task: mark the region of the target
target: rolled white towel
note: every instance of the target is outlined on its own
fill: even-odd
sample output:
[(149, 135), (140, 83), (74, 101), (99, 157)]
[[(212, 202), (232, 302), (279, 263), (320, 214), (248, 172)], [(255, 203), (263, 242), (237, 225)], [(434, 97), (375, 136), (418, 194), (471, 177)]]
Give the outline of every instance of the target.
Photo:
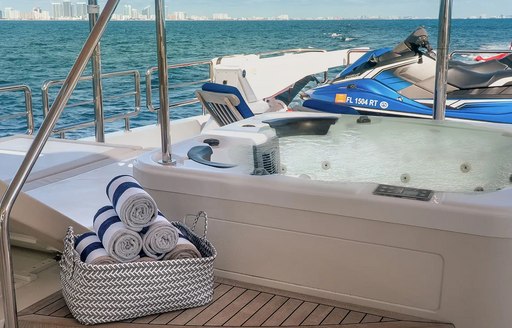
[(89, 264), (98, 265), (118, 263), (117, 261), (108, 255), (96, 233), (92, 232), (88, 232), (83, 234), (76, 238), (75, 243), (75, 250), (79, 253), (81, 261)]
[(138, 233), (126, 228), (125, 226), (116, 213), (112, 206), (105, 206), (99, 210), (94, 217), (93, 227), (96, 233), (108, 254), (117, 261), (122, 262), (130, 262), (138, 259), (142, 248), (142, 238)]
[(134, 178), (128, 175), (121, 175), (112, 179), (106, 187), (106, 193), (118, 215), (127, 228), (136, 231), (140, 231), (145, 227), (151, 224), (157, 217), (158, 210), (156, 202), (153, 199), (140, 185)]
[(192, 243), (180, 232), (178, 241), (176, 247), (174, 248), (168, 253), (163, 257), (163, 260), (188, 259), (197, 258), (202, 258), (201, 254), (193, 243)]
[(143, 243), (143, 252), (150, 257), (158, 260), (164, 257), (164, 255), (172, 250), (177, 245), (179, 236), (179, 230), (174, 226), (164, 217), (162, 213), (158, 212), (158, 218), (149, 226), (144, 228), (141, 232)]

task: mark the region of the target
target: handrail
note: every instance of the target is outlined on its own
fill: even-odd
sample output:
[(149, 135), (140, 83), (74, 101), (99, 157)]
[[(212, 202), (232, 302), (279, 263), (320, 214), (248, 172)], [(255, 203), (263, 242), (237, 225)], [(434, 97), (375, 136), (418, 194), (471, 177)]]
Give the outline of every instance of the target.
[[(256, 53), (255, 55), (259, 56), (259, 58), (266, 56), (282, 55), (287, 54), (297, 53), (318, 52), (327, 52), (327, 50), (314, 48), (297, 48), (293, 49), (287, 49), (283, 50), (271, 51)], [(217, 65), (221, 64), (222, 60), (226, 58), (229, 58), (244, 55), (242, 54), (237, 54), (233, 55), (229, 55), (223, 56), (217, 58), (216, 65)]]
[[(194, 66), (209, 65), (209, 78), (190, 82), (175, 84), (170, 86), (169, 88), (174, 89), (185, 86), (198, 84), (200, 83), (213, 82), (213, 65), (211, 61), (194, 61), (196, 62), (178, 63), (180, 64), (169, 65), (168, 69), (169, 71), (181, 68), (193, 67)], [(153, 73), (158, 71), (158, 67), (154, 66), (156, 67), (151, 67), (146, 70), (145, 78), (146, 82), (146, 106), (150, 112), (157, 112), (160, 108), (154, 106), (152, 98), (152, 77)], [(195, 97), (186, 100), (174, 103), (170, 103), (169, 106), (170, 109), (193, 104), (197, 103), (200, 101)]]
[(471, 54), (494, 54), (511, 53), (512, 55), (512, 50), (510, 49), (506, 49), (508, 50), (455, 50), (450, 53), (449, 58), (452, 59), (454, 55)]
[[(93, 96), (94, 102), (95, 124), (95, 138), (97, 142), (105, 143), (105, 136), (103, 98), (102, 83), (101, 76), (102, 72), (101, 63), (101, 48), (100, 43), (98, 43), (93, 53), (91, 61)], [(89, 0), (88, 3), (87, 10), (89, 17), (89, 27), (91, 31), (95, 24), (99, 15), (99, 6), (97, 0)]]
[[(105, 73), (101, 74), (101, 80), (116, 77), (133, 76), (134, 82), (134, 91), (124, 93), (113, 96), (106, 96), (102, 95), (102, 101), (116, 99), (127, 96), (134, 96), (134, 110), (130, 112), (110, 116), (103, 118), (103, 122), (111, 122), (123, 119), (125, 120), (125, 129), (126, 131), (130, 130), (130, 118), (138, 115), (141, 109), (141, 96), (140, 81), (141, 79), (139, 70), (129, 70), (124, 71)], [(53, 86), (62, 85), (65, 80), (52, 80), (44, 82), (41, 88), (42, 93), (43, 109), (44, 118), (48, 115), (50, 106), (49, 103), (49, 89)], [(59, 134), (61, 138), (65, 138), (65, 132), (93, 126), (96, 126), (97, 122), (96, 117), (94, 120), (66, 126), (52, 131), (53, 134)], [(93, 104), (97, 101), (94, 99), (68, 105), (66, 108), (71, 108), (89, 104)], [(79, 79), (79, 82), (88, 81), (92, 81), (95, 76), (84, 76)]]
[(23, 116), (26, 116), (27, 124), (27, 130), (25, 134), (32, 135), (34, 131), (34, 122), (32, 100), (32, 92), (30, 87), (26, 85), (12, 85), (10, 86), (0, 87), (0, 93), (4, 92), (8, 92), (23, 91), (25, 96), (25, 113), (18, 113), (5, 115), (0, 117), (0, 121), (8, 120)]
[(342, 64), (346, 65), (350, 65), (351, 63), (350, 59), (350, 55), (353, 53), (360, 53), (365, 54), (371, 50), (367, 49), (348, 49), (347, 52), (347, 60), (346, 64), (345, 62)]
[(117, 6), (119, 0), (108, 0), (95, 26), (91, 31), (84, 45), (58, 94), (49, 114), (43, 122), (39, 131), (35, 137), (24, 159), (15, 175), (1, 199), (0, 206), (0, 250), (1, 270), (0, 275), (3, 299), (3, 305), (5, 321), (4, 323), (6, 328), (18, 328), (17, 316), (16, 295), (9, 234), (10, 228), (10, 214), (19, 194), (50, 136), (81, 75), (85, 69), (94, 49), (98, 43), (105, 30), (106, 26)]
[(175, 164), (172, 158), (170, 124), (169, 101), (169, 90), (168, 85), (169, 73), (167, 57), (167, 42), (165, 24), (165, 13), (164, 0), (155, 0), (155, 11), (156, 35), (157, 55), (158, 67), (159, 89), (159, 99), (161, 106), (158, 117), (160, 126), (161, 138), (161, 160), (158, 162), (163, 165), (171, 165)]
[(439, 21), (437, 51), (436, 67), (433, 112), (433, 120), (440, 121), (445, 119), (447, 92), (448, 64), (449, 47), (450, 39), (450, 34), (452, 14), (453, 0), (441, 0), (440, 2)]

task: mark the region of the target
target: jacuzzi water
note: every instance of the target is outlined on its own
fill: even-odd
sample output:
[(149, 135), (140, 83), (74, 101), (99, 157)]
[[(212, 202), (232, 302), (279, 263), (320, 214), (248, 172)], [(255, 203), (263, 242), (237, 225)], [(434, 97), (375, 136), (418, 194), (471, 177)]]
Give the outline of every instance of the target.
[(357, 182), (371, 182), (451, 192), (494, 191), (511, 185), (512, 173), (512, 135), (496, 130), (489, 130), (466, 125), (461, 123), (414, 120), (372, 118), (372, 123), (356, 124), (354, 116), (344, 116), (323, 136), (297, 136), (280, 138), (281, 172), (286, 175), (315, 180)]

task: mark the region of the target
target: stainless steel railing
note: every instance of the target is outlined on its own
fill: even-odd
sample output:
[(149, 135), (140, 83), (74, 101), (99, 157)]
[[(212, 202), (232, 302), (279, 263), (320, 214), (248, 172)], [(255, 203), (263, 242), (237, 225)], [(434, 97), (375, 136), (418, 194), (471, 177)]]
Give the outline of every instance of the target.
[[(91, 61), (93, 97), (94, 101), (95, 123), (95, 137), (97, 142), (105, 142), (105, 136), (103, 99), (102, 80), (101, 76), (102, 72), (101, 63), (101, 48), (100, 43), (98, 43), (93, 53)], [(97, 0), (88, 0), (87, 10), (89, 17), (89, 27), (91, 31), (98, 20), (100, 9)]]
[[(130, 96), (134, 96), (134, 106), (132, 111), (118, 114), (102, 118), (102, 122), (111, 122), (119, 120), (125, 120), (125, 129), (126, 131), (130, 130), (130, 118), (138, 115), (141, 109), (141, 92), (140, 85), (141, 79), (139, 70), (129, 70), (127, 71), (105, 73), (101, 75), (101, 80), (129, 76), (133, 76), (133, 91), (123, 93), (112, 96), (102, 96), (103, 102), (116, 99), (124, 98)], [(64, 83), (64, 80), (52, 80), (44, 82), (41, 88), (42, 92), (43, 112), (46, 118), (50, 109), (50, 102), (49, 95), (51, 87), (60, 86)], [(61, 138), (65, 138), (65, 133), (71, 131), (96, 126), (97, 122), (97, 118), (93, 120), (74, 124), (52, 130), (52, 134), (58, 134)], [(66, 108), (78, 107), (91, 104), (95, 104), (96, 100), (95, 99), (91, 99), (67, 105)], [(92, 76), (84, 76), (79, 79), (79, 82), (92, 81), (94, 77)]]
[(18, 328), (16, 297), (10, 238), (9, 237), (11, 211), (32, 169), (36, 163), (58, 120), (89, 61), (95, 48), (102, 36), (110, 19), (118, 4), (119, 0), (108, 0), (96, 24), (90, 33), (84, 45), (60, 90), (51, 109), (42, 124), (17, 172), (2, 197), (0, 203), (0, 275), (3, 300), (4, 324), (6, 328)]
[[(192, 62), (169, 65), (169, 71), (185, 68), (201, 66), (208, 66), (209, 76), (208, 78), (189, 82), (178, 83), (170, 85), (170, 89), (175, 89), (183, 87), (191, 86), (213, 81), (213, 63), (210, 61), (195, 61), (197, 62)], [(145, 78), (146, 82), (146, 105), (149, 111), (153, 112), (157, 112), (160, 108), (155, 106), (153, 103), (153, 90), (154, 88), (152, 82), (153, 78), (153, 74), (158, 71), (158, 67), (151, 67), (146, 70)], [(170, 103), (168, 108), (175, 108), (193, 104), (200, 102), (196, 97), (192, 97), (178, 102)]]
[(437, 51), (436, 67), (433, 112), (433, 120), (445, 120), (447, 92), (448, 62), (451, 24), (452, 14), (453, 0), (441, 0), (440, 2), (439, 21)]
[(347, 65), (348, 65), (352, 64), (351, 59), (351, 54), (365, 54), (371, 50), (369, 49), (351, 49), (347, 50), (347, 60), (346, 64), (345, 62), (342, 64)]
[(512, 55), (512, 50), (455, 50), (450, 53), (449, 56), (450, 59), (457, 55), (462, 55), (466, 54), (467, 55), (486, 54), (492, 54), (511, 53)]
[(27, 125), (27, 129), (26, 133), (30, 135), (34, 133), (34, 123), (32, 101), (32, 92), (30, 87), (26, 85), (11, 85), (13, 86), (0, 87), (0, 93), (7, 93), (21, 91), (24, 93), (25, 101), (25, 112), (13, 113), (8, 114), (0, 116), (0, 122), (13, 119), (24, 116), (26, 117)]

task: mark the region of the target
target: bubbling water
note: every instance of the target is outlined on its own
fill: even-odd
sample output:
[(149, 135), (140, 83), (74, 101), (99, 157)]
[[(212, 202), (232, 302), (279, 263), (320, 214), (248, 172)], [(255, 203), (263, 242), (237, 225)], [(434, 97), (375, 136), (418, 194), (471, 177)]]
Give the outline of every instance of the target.
[(316, 180), (355, 182), (371, 182), (452, 192), (494, 191), (511, 185), (512, 163), (512, 137), (502, 131), (486, 129), (453, 122), (437, 122), (424, 120), (372, 118), (372, 124), (356, 124), (356, 116), (343, 116), (330, 130), (326, 136), (299, 136), (280, 138), (281, 163), (286, 167), (285, 176), (314, 176)]

